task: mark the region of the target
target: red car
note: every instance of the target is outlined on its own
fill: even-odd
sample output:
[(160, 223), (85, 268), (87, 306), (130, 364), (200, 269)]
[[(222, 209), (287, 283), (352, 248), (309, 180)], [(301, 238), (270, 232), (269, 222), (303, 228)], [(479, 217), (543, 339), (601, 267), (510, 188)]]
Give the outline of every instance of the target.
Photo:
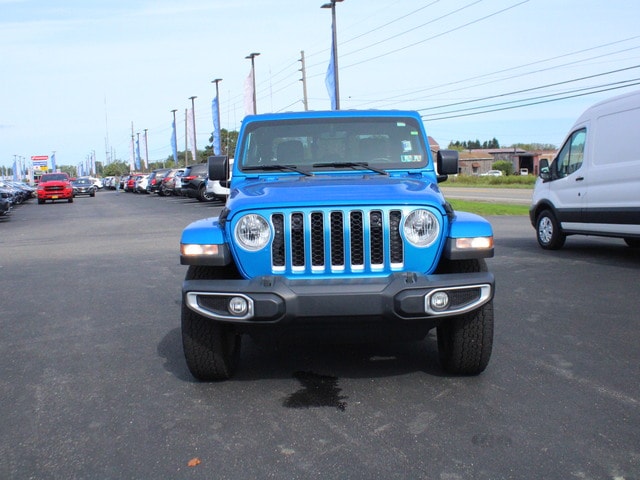
[(73, 203), (73, 189), (68, 174), (64, 173), (50, 173), (41, 175), (37, 189), (38, 204), (42, 204), (49, 200), (53, 202), (57, 200), (67, 200), (69, 203)]

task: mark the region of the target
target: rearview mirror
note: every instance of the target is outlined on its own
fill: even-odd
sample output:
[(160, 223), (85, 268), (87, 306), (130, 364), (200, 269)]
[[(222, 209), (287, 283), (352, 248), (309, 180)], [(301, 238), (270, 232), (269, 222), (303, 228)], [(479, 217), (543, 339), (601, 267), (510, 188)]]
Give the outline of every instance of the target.
[(539, 176), (543, 181), (547, 181), (551, 179), (551, 175), (549, 167), (549, 163), (548, 159), (541, 159), (539, 163), (539, 167), (540, 171)]
[(442, 182), (446, 181), (449, 175), (458, 173), (458, 159), (459, 155), (456, 150), (439, 150), (437, 153), (437, 164), (438, 182)]
[(208, 159), (208, 179), (215, 181), (215, 180), (222, 181), (227, 180), (229, 176), (228, 165), (228, 156), (209, 156)]

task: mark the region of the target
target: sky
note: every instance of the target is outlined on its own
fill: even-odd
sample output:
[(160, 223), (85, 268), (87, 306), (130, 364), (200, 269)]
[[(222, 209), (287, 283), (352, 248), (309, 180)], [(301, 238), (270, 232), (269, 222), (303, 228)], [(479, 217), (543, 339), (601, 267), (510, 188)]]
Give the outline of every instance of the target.
[[(304, 110), (303, 58), (308, 110), (329, 110), (332, 105), (324, 82), (331, 51), (331, 9), (321, 7), (326, 0), (90, 0), (0, 0), (0, 166), (11, 167), (15, 158), (55, 154), (57, 165), (78, 165), (94, 154), (97, 161), (130, 160), (131, 136), (147, 135), (148, 161), (163, 161), (171, 155), (172, 110), (176, 108), (178, 149), (184, 149), (186, 109), (194, 105), (198, 149), (208, 144), (213, 127), (211, 103), (216, 93), (214, 79), (222, 79), (218, 85), (222, 129), (237, 130), (245, 113), (244, 86), (251, 67), (248, 54), (259, 53), (254, 59), (257, 113)], [(503, 147), (516, 143), (545, 143), (559, 146), (575, 119), (593, 102), (640, 88), (640, 1), (626, 0), (336, 0), (336, 27), (340, 100), (341, 109), (404, 109), (420, 111), (428, 134), (444, 147), (451, 141), (497, 139)]]

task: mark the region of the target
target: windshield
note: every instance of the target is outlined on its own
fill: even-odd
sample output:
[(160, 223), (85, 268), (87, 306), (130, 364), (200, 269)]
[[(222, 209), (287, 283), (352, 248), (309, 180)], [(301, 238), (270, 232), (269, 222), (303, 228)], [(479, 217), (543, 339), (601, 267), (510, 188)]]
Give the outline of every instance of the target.
[(65, 174), (45, 174), (47, 175), (42, 175), (40, 182), (57, 181), (67, 181), (69, 177)]
[(276, 165), (296, 166), (305, 171), (345, 169), (353, 170), (354, 166), (387, 169), (423, 168), (428, 160), (420, 129), (412, 118), (358, 118), (336, 119), (315, 118), (262, 122), (257, 122), (248, 126), (245, 141), (240, 150), (241, 168), (253, 171), (260, 170), (260, 166), (264, 166), (266, 170), (273, 170)]

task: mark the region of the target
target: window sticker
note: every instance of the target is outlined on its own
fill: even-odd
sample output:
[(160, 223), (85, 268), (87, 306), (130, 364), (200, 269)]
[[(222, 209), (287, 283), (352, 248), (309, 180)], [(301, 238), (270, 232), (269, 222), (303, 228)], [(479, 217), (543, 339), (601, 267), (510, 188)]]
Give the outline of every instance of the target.
[(406, 163), (418, 163), (422, 161), (422, 155), (403, 154), (402, 156), (401, 154), (401, 162)]
[(396, 123), (397, 127), (405, 127), (406, 125), (406, 123), (404, 122), (397, 121), (399, 122)]

